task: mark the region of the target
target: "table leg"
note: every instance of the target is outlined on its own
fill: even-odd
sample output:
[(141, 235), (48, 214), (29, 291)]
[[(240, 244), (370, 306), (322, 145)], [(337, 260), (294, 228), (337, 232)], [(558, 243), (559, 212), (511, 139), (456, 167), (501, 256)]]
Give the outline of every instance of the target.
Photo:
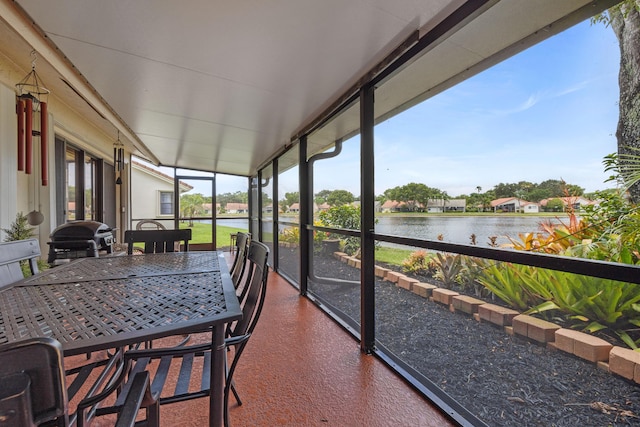
[(212, 354), (210, 376), (210, 427), (222, 427), (224, 423), (224, 395), (225, 369), (224, 356), (226, 358), (224, 342), (224, 325), (218, 325), (213, 327), (212, 336)]

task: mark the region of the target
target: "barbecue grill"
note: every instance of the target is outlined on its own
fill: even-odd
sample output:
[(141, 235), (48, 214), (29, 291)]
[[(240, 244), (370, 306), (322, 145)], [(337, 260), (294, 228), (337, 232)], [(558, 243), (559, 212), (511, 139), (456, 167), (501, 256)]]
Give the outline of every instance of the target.
[(113, 234), (114, 229), (110, 228), (107, 224), (95, 221), (71, 221), (56, 228), (50, 235), (48, 262), (51, 263), (58, 259), (62, 259), (88, 257), (99, 257), (99, 251), (105, 251), (109, 254), (113, 252), (113, 244), (116, 242)]

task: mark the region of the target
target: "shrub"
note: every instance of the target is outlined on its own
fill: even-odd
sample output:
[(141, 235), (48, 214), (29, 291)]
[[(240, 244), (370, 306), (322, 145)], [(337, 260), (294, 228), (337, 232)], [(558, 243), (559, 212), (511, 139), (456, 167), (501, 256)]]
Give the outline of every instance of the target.
[(404, 272), (416, 274), (424, 274), (428, 272), (431, 260), (433, 259), (433, 255), (428, 254), (427, 252), (422, 250), (417, 251), (412, 253), (402, 262), (402, 268)]
[(436, 271), (433, 277), (448, 286), (450, 286), (456, 283), (462, 268), (462, 260), (461, 255), (446, 254), (436, 253), (436, 258), (432, 261), (435, 265)]
[[(360, 230), (360, 207), (356, 207), (351, 205), (343, 205), (339, 206), (334, 206), (325, 211), (319, 213), (319, 218), (318, 225), (335, 228), (355, 230)], [(341, 240), (341, 245), (345, 253), (352, 255), (358, 251), (360, 247), (360, 239), (356, 237), (346, 237), (343, 235), (335, 233), (329, 233), (328, 238), (336, 238)]]

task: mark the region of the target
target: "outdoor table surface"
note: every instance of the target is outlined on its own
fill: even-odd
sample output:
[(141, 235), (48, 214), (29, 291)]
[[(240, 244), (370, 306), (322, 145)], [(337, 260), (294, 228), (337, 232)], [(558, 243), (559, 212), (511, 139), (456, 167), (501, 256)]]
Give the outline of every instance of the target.
[(82, 258), (43, 272), (0, 290), (0, 343), (12, 342), (30, 337), (51, 337), (61, 342), (65, 355), (80, 354), (119, 347), (168, 336), (212, 329), (212, 354), (210, 413), (210, 426), (222, 425), (224, 366), (224, 324), (241, 318), (242, 314), (222, 252), (178, 252), (174, 253), (95, 258)]

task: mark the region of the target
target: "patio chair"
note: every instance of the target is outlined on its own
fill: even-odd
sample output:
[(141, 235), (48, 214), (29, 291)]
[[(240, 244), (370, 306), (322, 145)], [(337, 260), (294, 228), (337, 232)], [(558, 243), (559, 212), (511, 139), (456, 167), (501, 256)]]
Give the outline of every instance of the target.
[[(52, 338), (38, 337), (0, 345), (0, 425), (15, 426), (73, 426), (84, 427), (95, 415), (95, 408), (118, 388), (117, 380), (123, 378), (124, 367), (121, 352), (118, 359), (110, 360), (104, 363), (104, 369), (98, 379), (89, 388), (86, 396), (82, 398), (75, 413), (69, 415), (69, 403), (68, 392), (65, 386), (65, 375), (62, 348), (60, 343)], [(150, 426), (159, 426), (158, 403), (150, 395), (149, 376), (148, 372), (141, 372), (131, 379), (133, 385), (122, 398), (123, 405), (118, 409), (116, 427), (133, 426), (139, 409), (144, 402)], [(78, 376), (72, 384), (76, 392), (82, 387), (89, 376)]]
[(36, 238), (0, 243), (0, 288), (23, 279), (24, 276), (21, 265), (22, 261), (27, 261), (31, 274), (37, 274), (39, 270), (37, 265), (37, 261), (41, 254), (39, 244)]
[(140, 220), (136, 225), (136, 230), (165, 230), (166, 228), (163, 224), (155, 220)]
[(238, 232), (236, 235), (236, 246), (235, 255), (230, 272), (231, 277), (235, 288), (238, 289), (242, 277), (245, 269), (247, 257), (247, 253), (250, 239), (250, 235), (247, 233)]
[[(124, 353), (125, 360), (130, 360), (134, 362), (131, 375), (144, 371), (152, 361), (159, 359), (158, 367), (153, 379), (153, 390), (160, 393), (160, 405), (172, 403), (209, 396), (209, 377), (211, 358), (211, 351), (210, 344), (204, 344), (157, 349), (131, 350)], [(243, 317), (231, 327), (225, 341), (226, 349), (234, 348), (233, 357), (231, 364), (227, 366), (224, 393), (224, 415), (225, 425), (229, 426), (228, 406), (229, 392), (232, 391), (238, 404), (243, 404), (233, 384), (233, 375), (245, 347), (256, 325), (263, 307), (265, 298), (268, 268), (267, 263), (269, 248), (262, 243), (253, 240), (249, 246), (247, 270), (244, 281), (248, 290), (243, 301), (241, 301)], [(178, 382), (170, 394), (161, 392), (170, 371), (175, 372), (180, 372), (180, 377), (188, 380)], [(202, 368), (196, 373), (192, 373), (192, 368), (198, 366)], [(196, 363), (194, 359), (201, 359), (203, 363)]]
[(183, 248), (186, 253), (189, 249), (189, 242), (192, 236), (192, 229), (179, 229), (177, 230), (125, 230), (124, 240), (127, 245), (127, 252), (129, 255), (133, 254), (134, 248), (134, 244), (143, 242), (144, 246), (143, 253), (153, 253), (176, 252), (176, 244), (182, 242)]

